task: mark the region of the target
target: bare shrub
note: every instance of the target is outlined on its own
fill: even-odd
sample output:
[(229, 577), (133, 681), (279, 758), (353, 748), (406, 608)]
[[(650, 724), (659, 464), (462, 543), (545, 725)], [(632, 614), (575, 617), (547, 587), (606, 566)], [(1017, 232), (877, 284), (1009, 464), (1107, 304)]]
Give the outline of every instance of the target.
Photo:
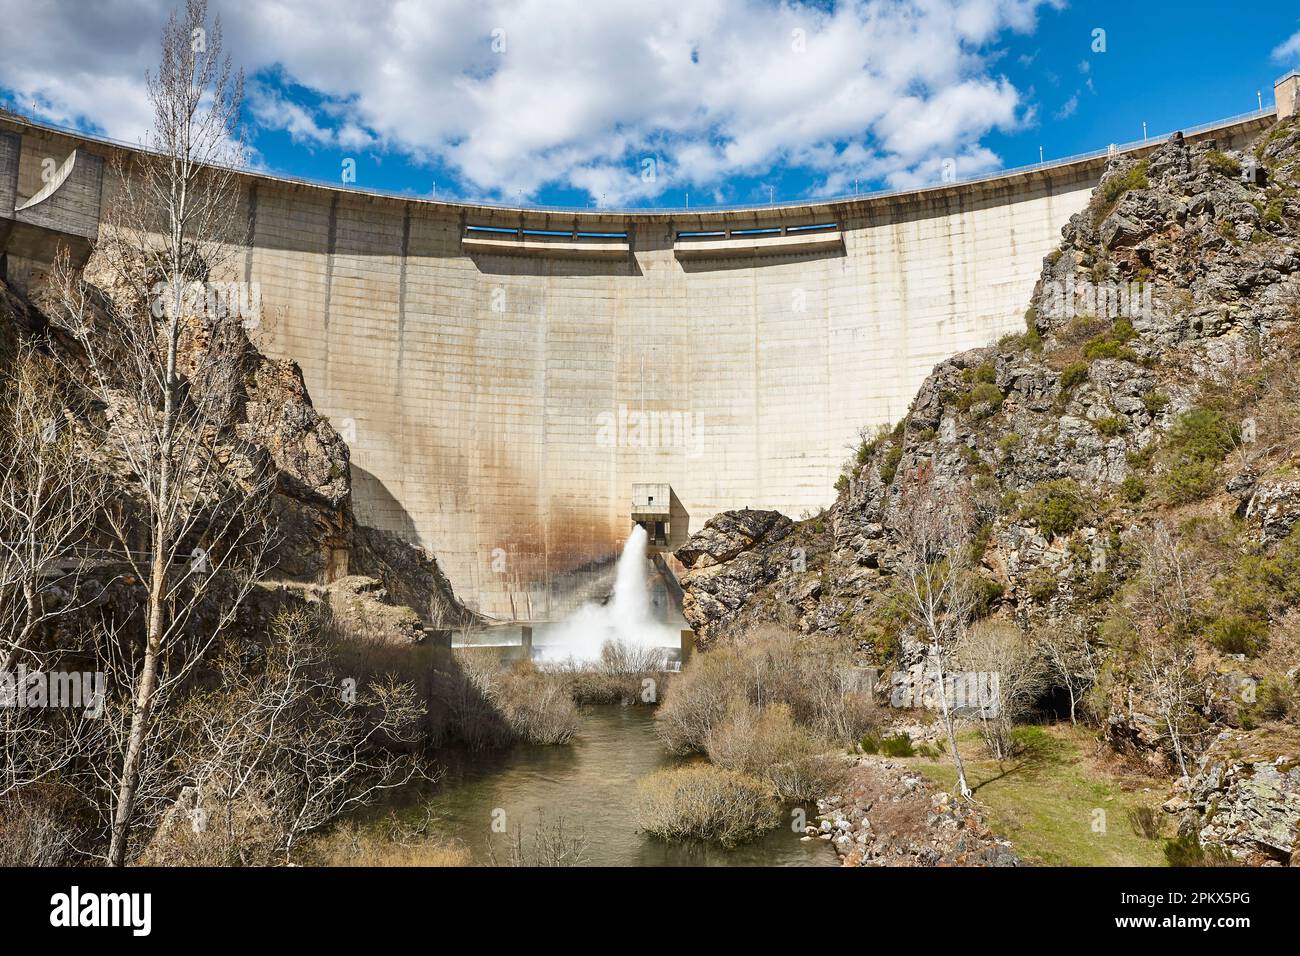
[(144, 788), (142, 793), (175, 793), (153, 832), (143, 860), (154, 863), (257, 865), (291, 854), (301, 838), (415, 780), (434, 777), (419, 755), (425, 706), (412, 686), (388, 675), (361, 682), (334, 669), (310, 612), (302, 610), (280, 612), (272, 623), (272, 639), (266, 646), (250, 640), (227, 640), (213, 664), (217, 687), (198, 691), (174, 706), (158, 729), (173, 746), (172, 773)]
[(495, 699), (507, 723), (520, 739), (536, 744), (561, 744), (567, 742), (577, 731), (580, 721), (578, 710), (564, 683), (539, 670), (530, 661), (521, 661), (503, 672), (496, 686)]
[(65, 866), (74, 863), (74, 841), (70, 836), (69, 815), (46, 801), (10, 798), (0, 805), (0, 867), (36, 867)]
[(637, 816), (640, 827), (646, 832), (666, 840), (703, 840), (730, 847), (749, 840), (781, 824), (781, 809), (764, 781), (702, 762), (658, 771), (640, 783)]
[(435, 831), (429, 818), (414, 823), (403, 820), (395, 815), (391, 815), (378, 825), (364, 826), (350, 820), (343, 821), (311, 846), (308, 858), (314, 865), (361, 867), (462, 867), (471, 865), (471, 854), (463, 844), (447, 840)]
[(831, 792), (844, 778), (845, 768), (841, 760), (825, 753), (827, 747), (796, 724), (787, 705), (780, 703), (761, 708), (739, 701), (733, 707), (727, 721), (710, 733), (707, 742), (707, 753), (711, 762), (722, 768), (739, 772), (765, 781), (778, 798), (784, 801), (804, 803), (813, 801)]
[(1098, 666), (1097, 659), (1085, 634), (1077, 631), (1045, 630), (1036, 635), (1037, 644), (1057, 684), (1066, 690), (1070, 703), (1070, 719), (1072, 724), (1076, 723), (1078, 706), (1098, 680)]
[(541, 671), (531, 661), (519, 661), (507, 667), (493, 651), (483, 648), (465, 648), (454, 651), (455, 668), (440, 677), (437, 693), (449, 707), (453, 731), (461, 742), (472, 749), (499, 747), (518, 741), (541, 744), (559, 744), (568, 741), (578, 729), (580, 717), (563, 675)]
[(673, 753), (706, 752), (709, 735), (726, 721), (736, 703), (748, 703), (758, 707), (785, 703), (794, 721), (810, 730), (815, 736), (844, 743), (858, 739), (876, 724), (874, 707), (868, 694), (859, 692), (847, 677), (852, 658), (847, 647), (836, 640), (801, 637), (776, 629), (762, 629), (747, 636), (731, 639), (695, 657), (687, 668), (674, 679), (657, 714), (657, 730), (662, 741)]
[(607, 641), (602, 647), (599, 659), (592, 663), (570, 661), (545, 667), (546, 671), (564, 675), (571, 697), (579, 704), (656, 704), (669, 678), (666, 653), (661, 649), (641, 646), (622, 641)]
[(531, 840), (526, 840), (522, 824), (518, 825), (508, 837), (505, 860), (497, 859), (495, 848), (489, 848), (489, 865), (517, 867), (567, 867), (584, 865), (588, 860), (589, 841), (584, 831), (566, 830), (563, 816), (558, 817), (554, 824), (547, 824), (544, 811), (539, 810), (537, 821), (533, 828)]

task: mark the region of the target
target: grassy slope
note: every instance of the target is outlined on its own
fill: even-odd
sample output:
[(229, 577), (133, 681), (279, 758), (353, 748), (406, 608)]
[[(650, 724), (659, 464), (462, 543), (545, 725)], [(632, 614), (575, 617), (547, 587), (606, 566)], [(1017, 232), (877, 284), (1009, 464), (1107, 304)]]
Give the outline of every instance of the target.
[[(1168, 780), (1119, 773), (1102, 765), (1092, 756), (1096, 746), (1089, 733), (1066, 725), (1024, 728), (1025, 754), (1002, 764), (984, 758), (982, 742), (975, 731), (962, 736), (961, 743), (968, 779), (994, 831), (1011, 840), (1014, 848), (1027, 862), (1058, 866), (1164, 866), (1162, 843), (1135, 835), (1126, 812), (1133, 807), (1158, 805)], [(955, 785), (955, 771), (949, 762), (918, 757), (902, 761), (952, 792)], [(1094, 810), (1105, 810), (1105, 832), (1094, 832)]]

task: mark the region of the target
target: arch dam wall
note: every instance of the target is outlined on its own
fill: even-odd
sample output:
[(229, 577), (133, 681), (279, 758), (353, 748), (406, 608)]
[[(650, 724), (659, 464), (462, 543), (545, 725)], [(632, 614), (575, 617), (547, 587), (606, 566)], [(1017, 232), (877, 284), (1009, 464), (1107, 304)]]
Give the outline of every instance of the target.
[[(263, 349), (301, 364), (314, 401), (351, 444), (356, 514), (362, 522), (396, 532), (436, 554), (462, 601), (493, 618), (544, 620), (561, 614), (605, 575), (629, 528), (634, 484), (670, 485), (670, 544), (677, 544), (719, 510), (749, 506), (797, 515), (830, 504), (835, 480), (861, 429), (899, 420), (930, 368), (952, 354), (1017, 330), (1041, 266), (1069, 217), (1084, 207), (1105, 166), (1104, 155), (972, 182), (830, 203), (726, 210), (604, 212), (510, 209), (398, 198), (256, 175), (242, 177), (241, 201), (251, 241), (236, 257), (243, 273), (230, 277), (261, 288)], [(114, 187), (107, 160), (116, 146), (0, 117), (0, 248), (13, 281), (36, 282), (56, 239), (87, 251)], [(1233, 145), (1268, 124), (1263, 115), (1204, 132)], [(35, 203), (55, 169), (59, 188)]]

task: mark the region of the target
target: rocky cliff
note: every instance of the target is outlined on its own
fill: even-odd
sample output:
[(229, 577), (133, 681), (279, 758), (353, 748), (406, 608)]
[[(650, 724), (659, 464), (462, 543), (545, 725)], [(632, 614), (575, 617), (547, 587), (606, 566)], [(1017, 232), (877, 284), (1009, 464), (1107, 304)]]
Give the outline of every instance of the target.
[[(1025, 633), (1067, 631), (1084, 636), (1102, 664), (1089, 705), (1114, 746), (1164, 761), (1162, 710), (1140, 675), (1136, 649), (1140, 635), (1177, 630), (1190, 637), (1198, 685), (1192, 742), (1206, 748), (1218, 728), (1288, 725), (1300, 710), (1296, 680), (1300, 649), (1300, 444), (1300, 374), (1300, 125), (1278, 123), (1244, 152), (1222, 152), (1212, 142), (1189, 146), (1178, 135), (1143, 159), (1113, 159), (1087, 208), (1064, 228), (1060, 248), (1047, 259), (1025, 317), (1027, 330), (988, 347), (957, 355), (933, 369), (898, 426), (866, 439), (845, 467), (834, 504), (824, 513), (796, 523), (773, 512), (728, 512), (714, 517), (682, 550), (686, 617), (704, 644), (754, 623), (777, 621), (802, 633), (836, 633), (855, 643), (865, 663), (909, 665), (924, 652), (894, 609), (890, 573), (897, 560), (900, 490), (923, 474), (965, 490), (979, 519), (971, 537), (977, 560), (977, 615), (1014, 621)], [(1154, 540), (1177, 569), (1186, 611), (1176, 628), (1157, 623), (1151, 614)], [(1286, 797), (1289, 826), (1300, 818)]]
[[(275, 540), (265, 583), (249, 604), (247, 618), (252, 624), (265, 623), (281, 600), (304, 598), (332, 606), (336, 616), (370, 637), (402, 642), (423, 640), (425, 626), (453, 627), (471, 624), (476, 617), (459, 603), (432, 555), (392, 535), (358, 525), (353, 516), (349, 448), (327, 419), (314, 409), (299, 366), (292, 362), (268, 359), (245, 334), (236, 346), (242, 362), (233, 389), (234, 427), (213, 439), (215, 455), (270, 459), (275, 488), (270, 503)], [(0, 280), (0, 373), (8, 368), (22, 340), (61, 354), (60, 368), (78, 368), (76, 343), (27, 299)], [(128, 504), (136, 492), (128, 465), (87, 447)], [(75, 401), (77, 382), (64, 382), (70, 398), (68, 414), (87, 414), (85, 403)], [(114, 586), (115, 599), (127, 607), (133, 604), (129, 589)]]

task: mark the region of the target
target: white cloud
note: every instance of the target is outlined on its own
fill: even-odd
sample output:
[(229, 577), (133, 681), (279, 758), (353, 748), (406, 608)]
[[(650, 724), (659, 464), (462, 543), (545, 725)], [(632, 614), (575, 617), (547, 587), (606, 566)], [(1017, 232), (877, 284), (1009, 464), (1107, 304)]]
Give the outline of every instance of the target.
[(1074, 115), (1077, 111), (1079, 103), (1079, 95), (1077, 91), (1066, 101), (1054, 115), (1057, 120), (1064, 120)]
[(1300, 60), (1300, 31), (1298, 31), (1273, 50), (1272, 55), (1273, 59), (1280, 62), (1291, 62)]
[[(214, 0), (232, 57), (251, 74), (271, 75), (312, 92), (313, 109), (264, 83), (250, 89), (250, 114), (261, 125), (284, 130), (303, 148), (390, 150), (450, 167), (467, 196), (531, 197), (547, 184), (571, 185), (613, 204), (694, 188), (701, 193), (719, 189), (734, 175), (761, 175), (781, 165), (805, 165), (826, 175), (825, 185), (876, 176), (894, 181), (926, 175), (944, 155), (973, 157), (980, 170), (998, 160), (978, 144), (991, 129), (1014, 130), (1027, 120), (1020, 91), (991, 69), (1006, 31), (1030, 32), (1041, 9), (1063, 0), (848, 0), (829, 10), (766, 0), (692, 0), (671, 10), (639, 0), (368, 0), (284, 0), (247, 4)], [(59, 122), (89, 122), (115, 137), (136, 140), (150, 121), (142, 86), (170, 0), (106, 0), (86, 8), (55, 0), (0, 0), (2, 22), (22, 25), (22, 44), (10, 30), (0, 52), (0, 83)], [(655, 156), (655, 176), (642, 176), (641, 158)]]

